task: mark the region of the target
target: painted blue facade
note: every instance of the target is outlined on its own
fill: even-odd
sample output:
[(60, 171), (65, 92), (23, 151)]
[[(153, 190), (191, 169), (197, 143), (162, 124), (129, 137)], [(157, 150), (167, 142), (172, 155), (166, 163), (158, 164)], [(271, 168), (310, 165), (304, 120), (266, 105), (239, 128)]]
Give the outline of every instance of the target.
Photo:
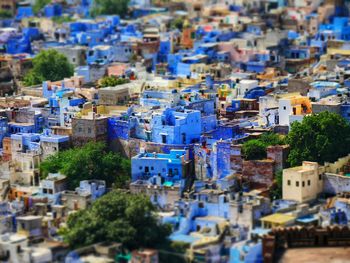
[[(333, 22), (330, 24), (324, 24), (320, 25), (318, 35), (314, 38), (324, 41), (332, 39), (345, 40), (350, 40), (350, 28), (349, 21), (347, 17), (334, 17)], [(331, 31), (331, 33), (328, 32)]]
[(160, 43), (158, 54), (158, 58), (157, 61), (161, 63), (166, 63), (167, 61), (167, 57), (171, 52), (171, 41), (168, 39), (163, 39), (165, 40), (161, 40)]
[(22, 145), (22, 149), (23, 151), (30, 150), (39, 150), (40, 148), (40, 142), (46, 142), (59, 143), (66, 142), (70, 141), (69, 136), (59, 135), (54, 135), (46, 133), (42, 134), (36, 133), (18, 133), (16, 134), (12, 134), (11, 136), (11, 140), (13, 140), (20, 141)]
[(187, 150), (176, 150), (172, 149), (169, 154), (153, 153), (141, 153), (133, 157), (131, 161), (132, 181), (143, 180), (150, 180), (151, 184), (158, 185), (162, 185), (168, 183), (178, 183), (183, 180), (186, 175), (184, 173), (184, 166), (187, 159)]
[(218, 178), (222, 178), (229, 174), (230, 168), (231, 159), (230, 161), (231, 151), (231, 142), (227, 141), (219, 141), (216, 146), (217, 148), (217, 159), (216, 157), (217, 163), (217, 174)]
[(21, 144), (22, 150), (23, 152), (30, 151), (38, 151), (40, 148), (40, 136), (39, 134), (29, 133), (19, 133), (15, 134), (12, 134), (11, 137), (12, 142), (13, 140), (17, 141)]
[(16, 20), (22, 20), (22, 19), (34, 16), (34, 14), (31, 6), (21, 6), (17, 8), (17, 11)]
[(8, 135), (8, 128), (9, 130), (8, 123), (8, 119), (5, 117), (0, 117), (0, 147), (2, 147), (2, 142), (4, 138)]
[(42, 112), (35, 111), (34, 114), (33, 119), (28, 119), (27, 122), (23, 123), (19, 122), (10, 122), (9, 125), (9, 131), (11, 134), (16, 133), (37, 133), (42, 131), (44, 127), (44, 119), (41, 113)]
[(350, 121), (350, 104), (346, 103), (348, 104), (345, 104), (341, 105), (341, 113), (342, 117), (346, 119), (349, 123)]
[[(96, 63), (101, 64), (105, 64), (110, 63), (116, 60), (117, 56), (116, 48), (112, 46), (97, 46), (90, 49), (87, 53), (87, 63), (90, 64)], [(131, 50), (132, 49), (128, 48), (126, 49), (130, 50), (130, 54), (131, 54)]]
[(257, 99), (261, 96), (265, 96), (266, 94), (265, 88), (261, 87), (258, 87), (254, 88), (250, 90), (245, 93), (244, 98), (251, 99)]
[(120, 117), (112, 117), (108, 118), (108, 139), (111, 140), (119, 138), (126, 140), (129, 139), (130, 127), (128, 116), (122, 117), (124, 116)]
[(310, 58), (310, 52), (308, 48), (291, 48), (287, 50), (286, 49), (284, 56), (285, 54), (285, 58), (290, 59), (305, 59)]
[(201, 134), (201, 115), (199, 111), (194, 111), (186, 110), (183, 112), (178, 112), (173, 109), (166, 109), (162, 114), (158, 114), (153, 116), (151, 123), (152, 127), (152, 141), (154, 142), (168, 144), (189, 144), (194, 142), (199, 141)]
[(15, 36), (10, 38), (9, 38), (7, 42), (6, 43), (6, 52), (9, 54), (29, 53), (31, 53), (32, 52), (31, 45), (29, 38), (24, 36)]
[(62, 15), (63, 9), (62, 11), (62, 6), (59, 4), (49, 4), (51, 5), (46, 5), (44, 8), (44, 15), (47, 17), (53, 17), (57, 16), (58, 17)]

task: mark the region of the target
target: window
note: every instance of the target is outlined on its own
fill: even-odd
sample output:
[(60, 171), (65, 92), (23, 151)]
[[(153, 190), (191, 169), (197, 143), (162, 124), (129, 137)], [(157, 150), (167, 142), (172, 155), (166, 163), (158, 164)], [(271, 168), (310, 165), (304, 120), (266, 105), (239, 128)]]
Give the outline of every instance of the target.
[(308, 181), (308, 186), (312, 185), (311, 184), (311, 181), (309, 179)]
[(299, 187), (299, 181), (296, 181), (296, 187)]
[(289, 186), (291, 185), (291, 181), (289, 179), (287, 182), (288, 187)]
[(302, 187), (305, 187), (305, 181), (302, 181)]
[(154, 170), (154, 168), (155, 167), (151, 166), (151, 170)]
[(165, 144), (166, 142), (166, 135), (162, 135), (162, 143)]
[(319, 174), (319, 180), (322, 180), (322, 176), (323, 175)]
[(91, 132), (91, 128), (89, 126), (88, 131), (89, 135)]
[(142, 170), (142, 166), (140, 166), (139, 169)]

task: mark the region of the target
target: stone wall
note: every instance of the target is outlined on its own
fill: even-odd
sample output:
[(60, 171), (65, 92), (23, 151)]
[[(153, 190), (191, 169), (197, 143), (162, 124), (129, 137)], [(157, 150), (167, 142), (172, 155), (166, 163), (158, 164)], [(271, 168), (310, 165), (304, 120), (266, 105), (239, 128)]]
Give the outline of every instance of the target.
[(290, 149), (289, 145), (277, 145), (275, 146), (269, 146), (267, 149), (267, 159), (270, 159), (275, 161), (275, 172), (282, 170), (286, 165), (286, 163), (288, 155)]
[(290, 79), (288, 82), (287, 90), (289, 93), (298, 92), (302, 95), (305, 96), (306, 96), (308, 91), (310, 87), (309, 83), (306, 81), (302, 79)]
[(339, 114), (341, 113), (341, 104), (326, 104), (316, 103), (312, 103), (312, 112), (316, 114), (321, 113), (319, 112), (327, 111)]
[(252, 188), (266, 187), (270, 187), (272, 185), (274, 178), (274, 166), (275, 162), (272, 160), (267, 159), (265, 160), (257, 160), (243, 161), (243, 166), (242, 173), (243, 179), (247, 180)]
[(324, 185), (323, 188), (323, 192), (330, 195), (335, 195), (342, 192), (349, 192), (350, 190), (350, 177), (346, 176), (343, 176), (335, 174), (325, 173), (323, 176)]
[(339, 158), (336, 162), (332, 163), (325, 162), (327, 163), (324, 164), (325, 168), (325, 171), (328, 173), (337, 173), (342, 172), (341, 170), (344, 166), (350, 162), (350, 153), (349, 155), (342, 158)]
[(231, 170), (235, 171), (237, 173), (241, 173), (242, 171), (243, 163), (243, 159), (241, 153), (241, 151), (242, 145), (231, 145), (230, 165)]

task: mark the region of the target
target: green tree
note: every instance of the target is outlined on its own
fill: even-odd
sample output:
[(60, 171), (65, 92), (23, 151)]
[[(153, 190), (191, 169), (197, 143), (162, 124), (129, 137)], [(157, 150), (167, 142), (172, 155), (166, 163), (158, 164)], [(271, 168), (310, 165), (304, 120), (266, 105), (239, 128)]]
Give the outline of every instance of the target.
[(62, 54), (55, 50), (51, 49), (49, 50), (45, 50), (41, 51), (38, 55), (34, 57), (33, 61), (33, 68), (28, 72), (24, 78), (24, 82), (26, 86), (41, 84), (42, 82), (47, 80), (52, 81), (56, 81), (61, 80), (67, 77), (71, 77), (74, 72), (73, 65), (69, 63), (68, 59)]
[(67, 227), (59, 231), (64, 239), (72, 248), (76, 248), (92, 244), (97, 242), (108, 241), (121, 242), (127, 249), (133, 249), (141, 247), (153, 248), (160, 244), (166, 243), (170, 230), (169, 226), (160, 224), (158, 219), (155, 215), (155, 208), (150, 201), (148, 197), (141, 195), (133, 195), (120, 190), (114, 190), (95, 201), (90, 209), (82, 210), (70, 215), (67, 221)]
[(39, 13), (40, 12), (42, 8), (44, 8), (46, 5), (51, 3), (51, 0), (35, 0), (35, 2), (33, 6), (33, 10), (35, 14)]
[(117, 188), (121, 188), (126, 186), (128, 181), (131, 177), (130, 173), (131, 167), (130, 160), (122, 157), (119, 154), (108, 151), (105, 144), (101, 143), (89, 143), (80, 148), (75, 148), (60, 152), (49, 157), (41, 163), (40, 168), (42, 177), (45, 178), (50, 173), (58, 172), (58, 171), (67, 176), (68, 184), (68, 189), (74, 189), (78, 186), (80, 181), (85, 180), (97, 179), (100, 180), (105, 180), (108, 186), (114, 186)]
[(123, 84), (131, 82), (130, 81), (130, 80), (126, 78), (121, 78), (111, 75), (113, 76), (108, 76), (104, 77), (100, 80), (99, 85), (101, 87), (112, 87)]
[(118, 15), (122, 17), (125, 17), (128, 11), (128, 8), (129, 0), (95, 0), (94, 3), (93, 7), (91, 11), (92, 16), (105, 15)]
[(271, 200), (281, 199), (282, 197), (282, 192), (283, 178), (283, 174), (282, 170), (280, 171), (278, 171), (275, 175), (274, 184), (272, 188), (271, 190), (270, 188), (270, 196)]
[(243, 144), (242, 149), (244, 159), (249, 160), (256, 160), (265, 159), (266, 157), (266, 145), (262, 142), (258, 140), (249, 140)]
[(286, 143), (285, 138), (278, 134), (271, 132), (267, 132), (269, 133), (264, 133), (257, 139), (262, 142), (267, 146), (282, 145), (283, 145)]
[(171, 23), (170, 25), (171, 29), (177, 29), (181, 31), (182, 31), (184, 24), (184, 19), (181, 17), (177, 17), (179, 18), (174, 19)]
[(250, 140), (244, 143), (242, 147), (242, 151), (244, 159), (249, 160), (256, 160), (265, 159), (267, 154), (266, 155), (266, 150), (268, 146), (281, 145), (285, 144), (285, 139), (280, 136), (280, 135), (273, 133), (264, 133), (257, 139)]
[(10, 18), (14, 15), (9, 11), (5, 10), (0, 10), (0, 18)]
[(350, 125), (340, 115), (326, 111), (317, 114), (315, 114), (305, 117), (302, 122), (294, 122), (291, 127), (291, 129), (287, 137), (287, 141), (290, 146), (290, 153), (288, 157), (288, 160), (291, 166), (301, 165), (302, 161), (313, 161), (322, 164), (325, 162), (335, 162), (337, 159), (346, 155), (350, 152)]

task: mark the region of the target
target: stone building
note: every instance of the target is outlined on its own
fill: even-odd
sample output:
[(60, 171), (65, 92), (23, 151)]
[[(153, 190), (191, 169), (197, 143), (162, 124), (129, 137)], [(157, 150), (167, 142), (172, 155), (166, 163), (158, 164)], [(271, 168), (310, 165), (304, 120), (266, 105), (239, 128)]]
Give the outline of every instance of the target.
[(304, 161), (302, 166), (294, 167), (283, 170), (283, 199), (294, 200), (300, 202), (307, 202), (316, 199), (318, 195), (322, 192), (323, 184), (322, 175), (325, 167), (320, 166), (314, 162), (308, 162)]
[(341, 158), (339, 158), (336, 162), (332, 163), (325, 163), (325, 173), (323, 176), (324, 184), (323, 188), (323, 192), (328, 195), (335, 195), (344, 192), (350, 192), (350, 177), (347, 175), (350, 174), (350, 155)]
[(72, 142), (74, 146), (81, 146), (91, 141), (96, 142), (107, 142), (107, 117), (105, 117), (98, 115), (91, 111), (88, 116), (84, 116), (80, 118), (74, 117), (72, 120)]

